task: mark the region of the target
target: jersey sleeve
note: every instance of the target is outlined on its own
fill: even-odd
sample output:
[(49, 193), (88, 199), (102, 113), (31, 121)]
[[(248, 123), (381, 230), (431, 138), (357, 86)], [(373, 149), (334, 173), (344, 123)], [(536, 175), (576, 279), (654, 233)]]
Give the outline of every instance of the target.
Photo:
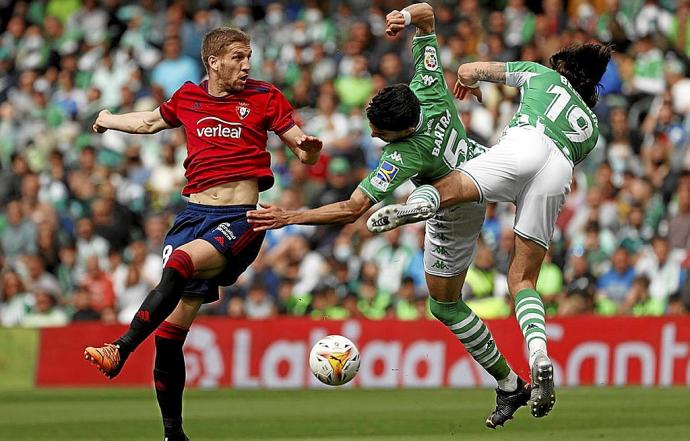
[(277, 89), (272, 89), (272, 95), (268, 101), (267, 110), (267, 116), (269, 124), (269, 130), (274, 132), (279, 136), (296, 124), (293, 118), (293, 108), (283, 94)]
[(550, 71), (548, 68), (538, 63), (532, 62), (517, 61), (515, 62), (506, 62), (506, 84), (513, 87), (520, 88), (532, 77)]
[(159, 110), (163, 119), (164, 119), (167, 124), (173, 127), (180, 127), (182, 123), (178, 116), (178, 109), (180, 98), (182, 88), (180, 88), (166, 101), (159, 106)]
[(358, 186), (374, 204), (381, 201), (393, 193), (395, 189), (411, 178), (417, 175), (420, 171), (422, 163), (421, 156), (415, 147), (406, 143), (392, 143), (386, 147), (379, 161), (377, 168), (372, 171), (366, 178), (362, 180)]
[(428, 35), (415, 36), (412, 43), (412, 51), (414, 63), (414, 75), (410, 83), (410, 87), (422, 103), (431, 99), (446, 98), (449, 92), (445, 82), (444, 72), (440, 62), (440, 52), (436, 34), (426, 34)]

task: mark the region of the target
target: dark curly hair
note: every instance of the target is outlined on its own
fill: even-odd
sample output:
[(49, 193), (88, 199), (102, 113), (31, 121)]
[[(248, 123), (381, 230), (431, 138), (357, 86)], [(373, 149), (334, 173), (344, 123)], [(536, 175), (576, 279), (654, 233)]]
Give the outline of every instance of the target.
[(384, 88), (374, 96), (366, 109), (367, 119), (377, 128), (383, 130), (397, 131), (404, 130), (411, 127), (416, 127), (420, 118), (420, 102), (412, 90), (405, 84), (395, 84)]
[(560, 50), (552, 55), (549, 60), (551, 67), (566, 78), (590, 108), (594, 107), (598, 100), (598, 92), (599, 82), (605, 71), (613, 51), (613, 46), (594, 43), (579, 45), (573, 45)]

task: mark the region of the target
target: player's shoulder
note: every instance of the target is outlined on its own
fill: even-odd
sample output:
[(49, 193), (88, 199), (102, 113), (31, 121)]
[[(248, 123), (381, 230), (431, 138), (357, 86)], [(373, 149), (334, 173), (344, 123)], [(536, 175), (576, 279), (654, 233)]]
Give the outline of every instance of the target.
[(511, 73), (516, 72), (527, 72), (540, 74), (557, 73), (557, 72), (550, 68), (540, 63), (531, 61), (510, 61), (506, 63), (506, 68), (507, 72)]
[(182, 85), (178, 90), (180, 91), (184, 90), (187, 91), (191, 91), (195, 92), (204, 90), (201, 85), (196, 83), (192, 81), (185, 81)]
[(190, 81), (186, 81), (174, 92), (173, 96), (178, 98), (182, 95), (193, 94), (193, 95), (204, 94), (205, 92), (201, 85)]
[(248, 78), (245, 86), (245, 90), (250, 92), (259, 93), (271, 93), (280, 92), (277, 86), (273, 84), (266, 81), (259, 80), (251, 78)]

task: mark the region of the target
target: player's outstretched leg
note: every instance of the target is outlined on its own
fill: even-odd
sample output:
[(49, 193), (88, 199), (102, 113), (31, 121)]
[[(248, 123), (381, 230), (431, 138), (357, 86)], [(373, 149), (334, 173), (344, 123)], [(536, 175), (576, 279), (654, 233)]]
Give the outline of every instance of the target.
[(521, 407), (526, 405), (530, 397), (529, 385), (517, 376), (498, 349), (489, 330), (480, 318), (460, 299), (454, 302), (440, 302), (430, 297), (430, 305), (431, 313), (449, 329), (464, 346), (469, 354), (490, 374), (497, 380), (498, 387), (496, 391), (496, 408), (487, 418), (486, 423), (487, 427), (492, 428), (504, 425), (506, 421), (512, 419), (515, 412)]
[(528, 346), (529, 352), (529, 363), (531, 371), (531, 414), (536, 417), (542, 417), (548, 414), (554, 406), (556, 398), (552, 363), (548, 357), (546, 346), (546, 333), (543, 304), (538, 293), (532, 289), (522, 289), (515, 297), (515, 313), (519, 324)]
[(118, 375), (130, 353), (136, 349), (173, 311), (181, 298), (181, 293), (188, 280), (194, 275), (194, 267), (191, 257), (185, 251), (177, 249), (170, 256), (163, 271), (161, 282), (149, 293), (132, 321), (128, 330), (112, 344), (106, 344), (101, 347), (86, 347), (84, 354), (84, 358), (93, 364), (110, 379)]
[(155, 341), (156, 351), (154, 373), (155, 390), (162, 416), (165, 433), (165, 441), (188, 441), (182, 426), (182, 398), (186, 377), (185, 364), (183, 352), (183, 345), (189, 329), (164, 321), (155, 332)]
[(372, 214), (367, 221), (367, 228), (374, 233), (380, 233), (394, 229), (401, 225), (418, 222), (433, 217), (438, 210), (440, 205), (440, 196), (438, 191), (431, 185), (422, 185), (414, 190), (410, 195), (404, 204), (392, 204), (381, 208)]

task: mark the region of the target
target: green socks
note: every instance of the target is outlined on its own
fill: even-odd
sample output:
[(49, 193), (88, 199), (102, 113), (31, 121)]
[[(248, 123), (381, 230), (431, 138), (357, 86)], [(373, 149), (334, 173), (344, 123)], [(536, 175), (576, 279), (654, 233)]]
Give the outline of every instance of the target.
[(534, 289), (524, 289), (515, 295), (515, 313), (529, 350), (529, 363), (531, 367), (535, 355), (538, 351), (542, 351), (547, 354), (546, 342), (545, 313), (542, 301), (540, 295)]
[(499, 382), (499, 388), (506, 390), (515, 390), (517, 378), (498, 349), (489, 330), (480, 318), (475, 315), (472, 311), (461, 299), (456, 302), (439, 302), (430, 297), (430, 307), (432, 314), (448, 328), (464, 346), (469, 354), (490, 374)]

